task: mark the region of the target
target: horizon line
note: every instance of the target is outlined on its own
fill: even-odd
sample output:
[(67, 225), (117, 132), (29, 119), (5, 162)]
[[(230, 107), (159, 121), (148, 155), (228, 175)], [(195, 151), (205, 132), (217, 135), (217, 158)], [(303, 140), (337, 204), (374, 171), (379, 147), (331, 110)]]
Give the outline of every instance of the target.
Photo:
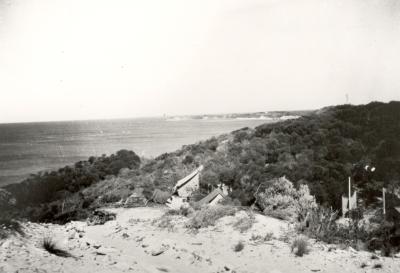
[[(0, 125), (25, 124), (45, 123), (68, 122), (74, 122), (97, 121), (119, 120), (140, 119), (150, 119), (172, 117), (184, 117), (199, 116), (222, 115), (245, 114), (265, 113), (270, 112), (285, 112), (308, 111), (312, 111), (330, 106), (325, 106), (324, 107), (312, 109), (305, 109), (283, 110), (257, 111), (246, 111), (230, 112), (208, 113), (203, 113), (181, 114), (172, 114), (170, 115), (166, 114), (150, 116), (122, 117), (100, 118), (71, 119), (51, 120), (26, 121), (0, 122)], [(337, 105), (330, 105), (335, 106)]]

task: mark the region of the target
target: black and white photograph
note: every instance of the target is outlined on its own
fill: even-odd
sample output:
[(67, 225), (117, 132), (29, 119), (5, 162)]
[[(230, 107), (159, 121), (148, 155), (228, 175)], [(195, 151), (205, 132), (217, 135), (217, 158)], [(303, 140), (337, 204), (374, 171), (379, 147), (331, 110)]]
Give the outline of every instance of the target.
[(0, 273), (336, 273), (400, 273), (400, 0), (0, 0)]

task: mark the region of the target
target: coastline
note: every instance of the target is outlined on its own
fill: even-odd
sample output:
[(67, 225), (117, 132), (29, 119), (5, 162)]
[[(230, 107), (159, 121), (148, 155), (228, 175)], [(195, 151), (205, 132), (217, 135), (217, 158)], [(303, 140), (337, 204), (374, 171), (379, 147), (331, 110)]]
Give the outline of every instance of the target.
[[(174, 152), (183, 146), (236, 130), (245, 127), (255, 127), (269, 121), (263, 120), (199, 120), (195, 119), (171, 123), (159, 118), (147, 119), (133, 119), (104, 120), (69, 122), (51, 122), (7, 125), (14, 128), (10, 133), (6, 130), (0, 131), (0, 144), (3, 148), (0, 152), (0, 187), (21, 182), (31, 174), (47, 171), (52, 171), (65, 166), (74, 164), (79, 161), (86, 160), (91, 156), (99, 156), (103, 154), (111, 154), (121, 149), (133, 150), (143, 157), (152, 158), (167, 152)], [(4, 134), (15, 136), (11, 139)]]

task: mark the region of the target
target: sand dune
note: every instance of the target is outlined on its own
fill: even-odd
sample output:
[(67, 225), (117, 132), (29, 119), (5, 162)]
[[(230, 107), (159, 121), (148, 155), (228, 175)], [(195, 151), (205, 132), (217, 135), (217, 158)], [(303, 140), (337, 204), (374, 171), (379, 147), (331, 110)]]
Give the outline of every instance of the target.
[[(216, 226), (200, 230), (196, 234), (184, 227), (186, 219), (181, 216), (174, 216), (174, 230), (159, 229), (154, 221), (163, 215), (167, 209), (161, 208), (134, 208), (132, 209), (113, 209), (117, 214), (117, 220), (109, 222), (101, 226), (88, 226), (83, 222), (73, 222), (64, 226), (49, 224), (24, 223), (26, 236), (14, 236), (0, 242), (0, 272), (66, 272), (70, 273), (87, 272), (94, 273), (113, 272), (175, 272), (179, 273), (198, 272), (262, 272), (281, 273), (294, 272), (400, 272), (400, 259), (392, 258), (381, 258), (372, 261), (370, 253), (343, 250), (320, 243), (311, 242), (312, 247), (311, 252), (303, 257), (297, 257), (291, 252), (289, 244), (281, 239), (291, 235), (288, 223), (260, 215), (256, 215), (256, 222), (250, 230), (242, 233), (234, 229), (232, 225), (243, 212), (221, 219)], [(41, 240), (47, 236), (53, 237), (59, 247), (70, 252), (75, 257), (61, 258), (47, 252), (41, 247)], [(258, 242), (253, 240), (258, 236), (263, 238), (269, 232), (273, 238), (267, 241)], [(240, 240), (244, 243), (244, 249), (236, 253), (233, 248)], [(381, 264), (383, 269), (373, 269), (374, 264)], [(362, 263), (365, 267), (361, 268)]]

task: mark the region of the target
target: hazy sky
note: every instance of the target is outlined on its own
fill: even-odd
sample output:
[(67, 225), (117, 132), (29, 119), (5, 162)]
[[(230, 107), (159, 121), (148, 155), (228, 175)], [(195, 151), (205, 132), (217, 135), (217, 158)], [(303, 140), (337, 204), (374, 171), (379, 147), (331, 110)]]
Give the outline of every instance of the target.
[(345, 103), (345, 93), (349, 94), (351, 103), (357, 104), (377, 100), (383, 101), (400, 100), (400, 0), (203, 0), (199, 1), (175, 0), (0, 0), (0, 122), (110, 118), (182, 114), (263, 111), (285, 109), (307, 109)]

